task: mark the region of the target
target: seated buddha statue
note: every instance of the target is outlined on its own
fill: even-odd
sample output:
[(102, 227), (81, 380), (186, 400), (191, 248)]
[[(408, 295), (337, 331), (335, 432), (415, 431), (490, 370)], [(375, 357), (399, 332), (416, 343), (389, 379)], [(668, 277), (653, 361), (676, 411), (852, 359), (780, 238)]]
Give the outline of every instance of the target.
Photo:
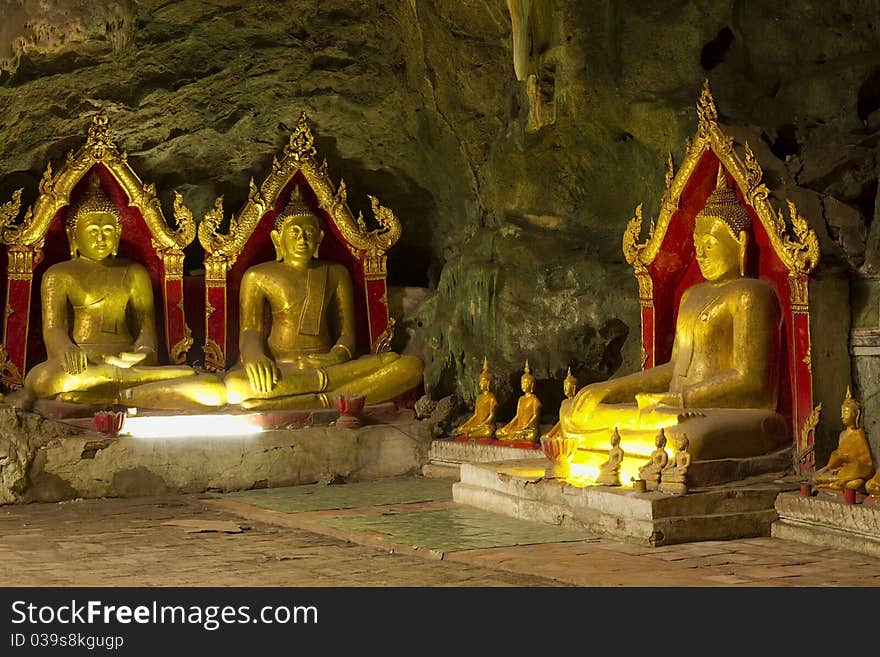
[(532, 442), (537, 442), (541, 407), (541, 402), (534, 393), (535, 379), (531, 373), (528, 361), (526, 361), (521, 379), (521, 389), (523, 393), (518, 399), (516, 414), (510, 422), (496, 431), (497, 440)]
[(87, 403), (118, 403), (122, 391), (144, 384), (195, 375), (194, 370), (186, 366), (157, 366), (157, 336), (152, 283), (147, 270), (140, 264), (116, 256), (121, 234), (120, 214), (117, 206), (104, 195), (97, 174), (93, 173), (88, 181), (89, 188), (83, 198), (67, 215), (66, 229), (72, 259), (51, 265), (43, 275), (41, 284), (42, 334), (48, 358), (27, 372), (23, 388), (7, 398), (12, 404), (27, 408), (37, 399), (57, 399), (63, 401)]
[(599, 472), (596, 479), (596, 483), (601, 485), (620, 486), (621, 482), (620, 471), (622, 463), (624, 459), (624, 450), (620, 447), (621, 437), (616, 427), (610, 438), (611, 448), (608, 453), (608, 460), (600, 466)]
[(861, 409), (859, 402), (853, 398), (849, 385), (841, 409), (841, 418), (844, 428), (840, 434), (837, 448), (832, 452), (826, 466), (817, 470), (813, 475), (812, 482), (817, 487), (838, 490), (849, 488), (857, 490), (861, 489), (874, 471), (870, 449), (866, 434), (859, 424)]
[(355, 357), (356, 327), (352, 281), (347, 269), (341, 264), (316, 258), (324, 234), (319, 217), (302, 200), (296, 188), (284, 210), (277, 216), (271, 236), (277, 255), (277, 260), (254, 265), (245, 272), (240, 286), (240, 365), (225, 376), (227, 402), (251, 409), (329, 408), (332, 395), (365, 395), (367, 405), (390, 400), (418, 386), (422, 379), (422, 363), (418, 358), (390, 353)]
[(678, 426), (689, 435), (692, 456), (696, 460), (755, 456), (773, 451), (788, 441), (789, 433), (785, 419), (775, 412), (779, 378), (781, 311), (776, 293), (768, 282), (744, 276), (746, 255), (752, 219), (727, 184), (723, 172), (719, 171), (717, 186), (696, 218), (693, 239), (697, 263), (705, 281), (686, 288), (679, 303), (671, 358), (669, 362), (630, 375), (586, 386), (571, 400), (564, 400), (559, 411), (563, 435), (577, 437), (582, 449), (600, 449), (611, 427), (619, 426), (627, 452), (643, 456), (650, 455), (654, 435), (659, 429)]
[(678, 445), (672, 461), (661, 471), (661, 481), (659, 486), (659, 490), (669, 492), (682, 494), (687, 492), (687, 473), (692, 460), (689, 450), (689, 438), (684, 434), (678, 441)]
[(655, 445), (656, 447), (652, 453), (650, 462), (639, 469), (639, 474), (640, 478), (646, 481), (646, 490), (656, 490), (660, 484), (661, 473), (667, 466), (669, 462), (669, 457), (665, 448), (667, 442), (665, 431), (662, 427), (655, 438)]
[(492, 373), (488, 370), (488, 359), (484, 357), (482, 370), (478, 382), (480, 392), (475, 401), (475, 406), (473, 415), (456, 429), (456, 435), (461, 438), (488, 439), (494, 438), (496, 429), (495, 416), (497, 401), (495, 396), (490, 389), (493, 377)]

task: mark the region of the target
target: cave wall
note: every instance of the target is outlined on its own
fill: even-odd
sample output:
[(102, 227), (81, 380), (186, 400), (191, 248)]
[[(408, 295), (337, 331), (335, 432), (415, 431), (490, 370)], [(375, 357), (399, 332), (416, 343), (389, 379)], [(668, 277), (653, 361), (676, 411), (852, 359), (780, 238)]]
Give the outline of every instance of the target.
[[(704, 77), (710, 79), (724, 129), (755, 149), (777, 207), (790, 197), (820, 236), (823, 258), (812, 288), (815, 397), (825, 405), (818, 437), (821, 460), (836, 442), (839, 403), (847, 382), (855, 383), (875, 450), (880, 446), (879, 341), (880, 222), (876, 221), (880, 124), (880, 7), (862, 2), (815, 3), (730, 0), (627, 2), (608, 0), (298, 0), (250, 2), (231, 0), (99, 0), (95, 2), (5, 0), (0, 9), (0, 202), (24, 186), (26, 203), (33, 202), (42, 170), (81, 142), (93, 113), (103, 108), (137, 172), (157, 187), (167, 217), (175, 189), (199, 218), (220, 194), (231, 211), (244, 201), (249, 177), (261, 180), (303, 109), (313, 121), (318, 148), (335, 180), (346, 178), (351, 208), (369, 215), (366, 193), (375, 194), (401, 218), (405, 233), (390, 255), (390, 283), (432, 290), (409, 296), (398, 348), (419, 353), (426, 359), (426, 386), (435, 397), (455, 392), (471, 400), (484, 354), (497, 375), (502, 417), (512, 411), (523, 361), (528, 357), (550, 420), (558, 408), (564, 371), (570, 364), (582, 384), (637, 369), (639, 359), (637, 286), (619, 248), (623, 229), (639, 201), (651, 217), (658, 212), (668, 153), (678, 162), (696, 125), (695, 102)], [(185, 265), (197, 270), (201, 256), (195, 244)], [(849, 353), (851, 327), (862, 345)]]

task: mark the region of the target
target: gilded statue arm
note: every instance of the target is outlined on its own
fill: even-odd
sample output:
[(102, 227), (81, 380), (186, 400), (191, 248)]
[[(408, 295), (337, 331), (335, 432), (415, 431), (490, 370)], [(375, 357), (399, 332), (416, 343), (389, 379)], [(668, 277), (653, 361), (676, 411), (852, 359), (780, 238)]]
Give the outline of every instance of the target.
[(41, 291), (43, 322), (43, 338), (46, 348), (48, 358), (59, 362), (66, 372), (70, 374), (78, 374), (85, 370), (87, 363), (86, 354), (71, 339), (67, 319), (67, 281), (64, 275), (50, 268), (42, 278)]
[(138, 357), (132, 355), (120, 354), (121, 360), (127, 368), (138, 362), (142, 362), (147, 365), (154, 365), (158, 362), (157, 353), (157, 338), (155, 320), (155, 313), (152, 284), (148, 273), (144, 267), (133, 263), (127, 268), (125, 277), (128, 281), (131, 292), (130, 300), (133, 311), (135, 324), (133, 334), (135, 338), (133, 350)]
[(768, 393), (768, 386), (772, 385), (772, 362), (777, 350), (774, 341), (778, 341), (779, 321), (779, 311), (774, 299), (766, 293), (773, 293), (768, 289), (762, 291), (752, 289), (742, 292), (731, 309), (733, 333), (732, 340), (731, 367), (699, 382), (685, 387), (681, 392), (684, 407), (710, 407), (725, 406), (762, 408), (767, 406), (767, 400), (775, 396)]
[(265, 353), (262, 329), (262, 317), (264, 305), (268, 300), (260, 281), (260, 277), (254, 270), (249, 270), (243, 275), (240, 291), (240, 325), (239, 348), (241, 361), (244, 367), (252, 389), (257, 392), (267, 393), (274, 388), (279, 378), (279, 373), (276, 363)]
[(601, 403), (633, 403), (637, 393), (660, 393), (668, 390), (673, 372), (673, 367), (671, 362), (618, 378), (592, 384), (587, 386), (579, 391), (573, 400), (573, 411), (578, 417), (588, 413)]

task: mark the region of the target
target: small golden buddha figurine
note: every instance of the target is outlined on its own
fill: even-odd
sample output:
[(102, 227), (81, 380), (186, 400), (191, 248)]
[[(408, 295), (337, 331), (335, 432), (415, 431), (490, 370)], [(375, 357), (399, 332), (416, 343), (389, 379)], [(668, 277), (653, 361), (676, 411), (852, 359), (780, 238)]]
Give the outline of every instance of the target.
[(693, 239), (697, 263), (705, 281), (688, 287), (680, 299), (670, 362), (643, 371), (587, 386), (572, 399), (563, 401), (559, 416), (565, 436), (578, 437), (582, 449), (600, 449), (609, 427), (619, 426), (630, 452), (648, 457), (653, 436), (658, 429), (681, 425), (688, 432), (692, 456), (699, 460), (753, 456), (767, 453), (788, 443), (789, 429), (784, 418), (775, 412), (779, 378), (781, 313), (778, 298), (768, 281), (744, 277), (751, 220), (720, 168), (717, 186), (696, 218)]
[(662, 470), (668, 466), (669, 458), (665, 448), (667, 442), (665, 431), (662, 427), (655, 438), (656, 449), (651, 454), (651, 461), (646, 465), (639, 469), (639, 475), (641, 479), (645, 480), (647, 490), (656, 490), (659, 486)]
[[(365, 395), (367, 405), (390, 400), (421, 384), (423, 367), (419, 358), (391, 353), (355, 357), (355, 319), (353, 290), (350, 276), (344, 265), (316, 258), (324, 234), (319, 217), (302, 200), (297, 187), (285, 209), (278, 215), (271, 237), (277, 253), (277, 260), (254, 265), (244, 273), (240, 290), (240, 367), (229, 372), (225, 378), (228, 403), (252, 409), (273, 408), (328, 408), (331, 395)], [(264, 309), (268, 309), (269, 325), (264, 326)]]
[(499, 440), (537, 442), (541, 408), (541, 404), (538, 398), (533, 392), (535, 383), (535, 379), (530, 370), (528, 360), (526, 360), (523, 374), (521, 378), (521, 389), (524, 394), (518, 398), (516, 415), (508, 424), (497, 430), (495, 437)]
[(571, 367), (569, 365), (567, 372), (567, 374), (563, 381), (563, 391), (566, 399), (572, 399), (576, 395), (578, 386), (578, 381), (576, 377), (574, 377), (571, 371)]
[(844, 428), (839, 437), (838, 447), (832, 453), (826, 466), (813, 473), (812, 482), (817, 487), (838, 490), (848, 488), (857, 490), (861, 489), (874, 470), (869, 444), (865, 432), (859, 425), (861, 405), (852, 395), (849, 385), (841, 409), (841, 418)]
[(675, 453), (674, 460), (667, 465), (661, 472), (660, 491), (681, 494), (687, 493), (687, 472), (691, 462), (691, 456), (688, 451), (689, 447), (689, 442), (687, 435), (683, 435), (678, 442), (678, 449)]
[(497, 399), (490, 389), (494, 375), (489, 371), (487, 358), (484, 357), (482, 370), (478, 381), (480, 392), (475, 401), (475, 406), (473, 415), (456, 429), (456, 436), (461, 437), (480, 439), (491, 439), (495, 437), (496, 426), (495, 421), (495, 414), (497, 406)]
[(865, 483), (865, 489), (868, 494), (875, 497), (880, 497), (880, 470), (878, 470), (872, 478)]
[(621, 486), (620, 470), (624, 457), (624, 452), (620, 445), (621, 437), (616, 426), (610, 438), (611, 447), (608, 459), (600, 468), (599, 474), (596, 479), (596, 483), (602, 485)]
[[(572, 399), (576, 395), (578, 384), (578, 380), (573, 376), (570, 365), (567, 370), (567, 374), (563, 381), (563, 392), (566, 399)], [(547, 433), (541, 436), (541, 439), (554, 439), (561, 436), (561, 423), (557, 422)]]
[(120, 213), (115, 204), (102, 192), (99, 176), (93, 172), (88, 181), (89, 188), (80, 202), (68, 212), (66, 229), (71, 251), (71, 260), (54, 264), (45, 271), (41, 283), (42, 332), (48, 359), (28, 371), (22, 390), (8, 397), (11, 404), (28, 408), (35, 399), (57, 399), (70, 402), (111, 403), (119, 401), (122, 391), (143, 384), (194, 375), (194, 370), (186, 366), (157, 366), (157, 340), (152, 282), (144, 266), (116, 256), (121, 234)]

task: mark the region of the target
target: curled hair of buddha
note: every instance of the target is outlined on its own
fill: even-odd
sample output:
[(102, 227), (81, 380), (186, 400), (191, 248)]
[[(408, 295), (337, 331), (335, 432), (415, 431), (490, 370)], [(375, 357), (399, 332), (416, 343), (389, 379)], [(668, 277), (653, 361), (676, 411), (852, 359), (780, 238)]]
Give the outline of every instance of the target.
[(316, 212), (304, 202), (299, 187), (295, 186), (290, 196), (289, 202), (277, 216), (275, 222), (275, 230), (280, 232), (288, 219), (295, 218), (303, 218), (307, 217), (313, 219), (320, 227), (320, 219)]
[(107, 214), (115, 216), (118, 225), (120, 218), (120, 213), (118, 208), (106, 195), (102, 190), (100, 178), (97, 173), (92, 172), (87, 181), (88, 189), (77, 205), (68, 212), (66, 223), (68, 227), (75, 230), (79, 217), (98, 214)]
[(738, 237), (741, 232), (749, 232), (752, 225), (751, 217), (739, 201), (735, 192), (727, 183), (727, 179), (723, 167), (719, 165), (715, 189), (708, 198), (702, 210), (697, 214), (697, 218), (717, 218), (723, 221), (730, 229), (734, 237)]

